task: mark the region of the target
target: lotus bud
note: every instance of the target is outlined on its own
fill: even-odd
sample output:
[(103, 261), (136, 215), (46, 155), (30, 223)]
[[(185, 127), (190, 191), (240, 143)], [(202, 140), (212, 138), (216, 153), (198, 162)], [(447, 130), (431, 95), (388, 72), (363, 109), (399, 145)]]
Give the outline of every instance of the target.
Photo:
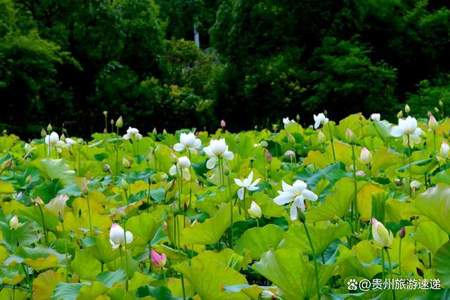
[(349, 142), (353, 142), (354, 138), (354, 134), (352, 130), (348, 128), (347, 128), (345, 132), (346, 138), (347, 138)]
[(438, 123), (436, 119), (433, 115), (433, 114), (430, 113), (428, 124), (428, 127), (433, 130), (436, 130), (438, 126)]
[(402, 110), (397, 113), (397, 118), (400, 119), (403, 117), (403, 111)]
[(443, 101), (441, 100), (440, 99), (438, 103), (440, 107), (443, 107), (444, 105)]
[(44, 138), (47, 134), (46, 130), (43, 128), (42, 128), (40, 133), (42, 138)]
[(422, 185), (421, 182), (417, 181), (418, 180), (414, 180), (410, 182), (410, 186), (413, 191), (414, 191), (418, 190), (421, 186)]
[(361, 170), (359, 170), (354, 174), (359, 177), (363, 177), (366, 176), (365, 172)]
[(376, 218), (372, 218), (372, 235), (375, 242), (378, 246), (385, 248), (390, 248), (392, 245), (393, 239), (393, 235), (391, 231), (387, 230), (383, 224), (375, 219)]
[(364, 163), (365, 164), (369, 164), (372, 160), (372, 155), (370, 151), (365, 147), (363, 147), (360, 154), (360, 161)]
[(177, 162), (179, 167), (182, 168), (190, 168), (191, 164), (191, 163), (188, 157), (184, 156), (180, 157), (179, 157)]
[(47, 209), (52, 213), (57, 216), (61, 218), (64, 216), (64, 210), (66, 206), (66, 203), (69, 199), (70, 198), (66, 195), (62, 194), (57, 196), (49, 202), (46, 206)]
[(324, 133), (320, 130), (318, 134), (318, 142), (323, 143), (326, 139), (326, 137)]
[(117, 120), (116, 119), (115, 126), (118, 128), (122, 128), (123, 126), (123, 119), (121, 115)]
[(131, 166), (131, 164), (130, 160), (126, 159), (128, 158), (123, 157), (122, 162), (123, 167), (128, 168), (132, 167)]
[(154, 250), (151, 250), (151, 262), (154, 267), (159, 268), (159, 269), (164, 267), (166, 265), (167, 259), (166, 255), (163, 253), (160, 254)]
[(272, 129), (275, 133), (276, 132), (278, 131), (278, 124), (274, 124), (272, 125)]
[(410, 111), (411, 110), (409, 105), (407, 104), (406, 103), (404, 110), (408, 115)]
[(260, 218), (262, 216), (262, 212), (260, 206), (254, 201), (252, 201), (252, 202), (249, 209), (248, 210), (249, 216), (252, 218)]
[(298, 113), (295, 118), (298, 123), (300, 120), (300, 116)]
[(104, 112), (103, 110), (103, 115), (104, 115), (106, 119), (108, 114), (108, 113), (109, 112), (105, 110)]
[(113, 223), (110, 230), (110, 243), (113, 249), (116, 249), (126, 244), (130, 244), (133, 240), (133, 234), (129, 231), (124, 232), (124, 230), (119, 224)]
[(163, 135), (167, 135), (167, 130), (165, 129), (163, 129), (163, 133), (162, 131)]
[(402, 240), (404, 238), (406, 234), (406, 230), (405, 227), (402, 227), (399, 232), (399, 236)]
[(22, 226), (24, 224), (19, 223), (19, 220), (17, 216), (15, 215), (10, 219), (9, 224), (9, 226), (11, 230), (16, 230)]
[(152, 131), (152, 134), (156, 135), (157, 133), (157, 129), (154, 127)]
[(381, 117), (382, 116), (378, 113), (373, 113), (372, 115), (371, 113), (370, 119), (373, 121), (380, 121)]
[(295, 159), (296, 155), (296, 153), (292, 150), (288, 150), (284, 153), (284, 157), (285, 156), (290, 159), (292, 160)]
[(437, 113), (441, 112), (440, 111), (437, 107), (434, 107), (434, 111)]
[(51, 132), (53, 129), (51, 124), (48, 124), (47, 128), (47, 132)]
[(221, 120), (220, 122), (220, 126), (223, 130), (226, 126), (226, 121), (225, 120)]
[(448, 156), (450, 148), (449, 144), (446, 142), (442, 142), (440, 149), (440, 156), (446, 159)]

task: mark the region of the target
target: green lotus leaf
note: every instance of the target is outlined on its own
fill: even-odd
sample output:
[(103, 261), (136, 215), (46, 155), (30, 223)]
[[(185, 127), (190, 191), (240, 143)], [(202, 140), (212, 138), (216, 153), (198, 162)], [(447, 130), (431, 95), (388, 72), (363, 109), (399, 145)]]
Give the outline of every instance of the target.
[(235, 249), (237, 253), (243, 254), (248, 251), (252, 259), (259, 259), (263, 253), (271, 249), (276, 249), (284, 234), (284, 232), (278, 225), (269, 224), (267, 226), (261, 227), (252, 228), (244, 232), (244, 233), (236, 243)]
[(161, 207), (149, 213), (143, 213), (139, 215), (134, 216), (127, 220), (126, 228), (133, 233), (134, 237), (133, 244), (141, 246), (145, 246), (148, 242), (152, 240), (159, 227), (162, 225), (164, 213), (164, 209)]
[(434, 257), (434, 264), (436, 267), (436, 273), (440, 279), (441, 281), (441, 286), (444, 288), (450, 288), (450, 241), (446, 243), (439, 249)]
[(414, 239), (421, 243), (423, 245), (430, 251), (434, 254), (437, 250), (449, 240), (448, 234), (444, 231), (435, 223), (430, 221), (422, 222), (417, 226), (416, 231), (414, 235)]
[(437, 186), (430, 188), (425, 192), (419, 195), (416, 200), (416, 206), (421, 213), (429, 218), (434, 222), (440, 226), (447, 234), (450, 234), (450, 187), (443, 184), (438, 184)]
[[(301, 250), (289, 249), (279, 249), (274, 251), (270, 250), (264, 254), (260, 261), (253, 264), (253, 269), (269, 280), (281, 290), (283, 299), (290, 300), (304, 299), (313, 297), (316, 292), (314, 288), (316, 286), (314, 268), (313, 264), (303, 255)], [(321, 286), (325, 284), (332, 275), (335, 268), (333, 265), (321, 265), (319, 268), (319, 280)]]
[[(318, 222), (313, 225), (312, 223), (308, 224), (308, 228), (316, 253), (320, 254), (324, 252), (332, 242), (351, 233), (350, 225), (346, 222), (340, 222), (335, 224), (325, 221), (321, 222)], [(284, 240), (280, 244), (279, 248), (298, 249), (309, 254), (312, 254), (303, 224), (295, 221), (286, 232)]]
[(101, 263), (91, 254), (90, 254), (88, 250), (84, 249), (76, 252), (75, 257), (71, 263), (71, 267), (73, 271), (79, 275), (81, 279), (91, 280), (95, 280), (97, 276), (101, 271)]
[(65, 283), (59, 282), (54, 290), (52, 295), (51, 300), (77, 300), (78, 296), (79, 296), (80, 290), (85, 284), (79, 283)]
[[(202, 223), (197, 223), (189, 227), (184, 228), (182, 232), (181, 238), (181, 242), (183, 245), (200, 244), (204, 245), (213, 244), (217, 242), (228, 228), (231, 223), (231, 215), (230, 208), (229, 204), (223, 204), (219, 209), (216, 214)], [(233, 219), (235, 222), (241, 218), (234, 209), (233, 215)]]
[(177, 271), (181, 272), (190, 283), (201, 299), (222, 300), (240, 300), (249, 299), (246, 295), (241, 292), (237, 293), (229, 293), (224, 290), (224, 286), (230, 285), (243, 284), (247, 283), (245, 276), (244, 276), (229, 266), (230, 263), (229, 258), (232, 252), (231, 251), (218, 253), (207, 251), (202, 253), (190, 260), (176, 265), (174, 267)]
[(354, 197), (353, 179), (345, 177), (337, 181), (333, 189), (330, 194), (326, 197), (325, 201), (317, 206), (313, 206), (306, 214), (307, 216), (307, 220), (311, 222), (332, 220), (337, 218), (341, 218), (348, 212), (351, 202)]
[(65, 276), (52, 270), (48, 270), (38, 275), (33, 281), (33, 288), (32, 286), (33, 294), (33, 300), (46, 300), (50, 299), (54, 289), (58, 283), (63, 281)]

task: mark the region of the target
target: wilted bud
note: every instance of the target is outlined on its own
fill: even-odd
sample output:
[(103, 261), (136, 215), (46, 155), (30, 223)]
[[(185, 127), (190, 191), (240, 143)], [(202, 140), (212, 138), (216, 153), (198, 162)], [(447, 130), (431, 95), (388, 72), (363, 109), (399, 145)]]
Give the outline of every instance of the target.
[(9, 169), (13, 166), (13, 162), (12, 159), (7, 159), (9, 160), (6, 160), (2, 163), (1, 168), (3, 170)]
[(428, 127), (433, 130), (434, 130), (438, 127), (438, 123), (436, 119), (433, 115), (433, 114), (430, 113), (428, 124)]
[(410, 112), (410, 106), (407, 104), (406, 104), (404, 109), (407, 114)]
[(122, 163), (123, 167), (128, 168), (132, 167), (131, 166), (131, 163), (128, 159), (124, 157), (122, 160)]
[(399, 111), (397, 114), (397, 118), (400, 119), (403, 117), (403, 111)]
[(53, 129), (51, 124), (48, 124), (47, 129), (48, 132), (51, 132)]
[(269, 151), (265, 148), (264, 147), (264, 151), (265, 159), (269, 162), (273, 161), (272, 160), (272, 156), (270, 152), (271, 151)]
[(115, 126), (118, 128), (122, 128), (123, 126), (123, 119), (121, 115), (117, 120), (116, 119)]
[(36, 205), (44, 205), (44, 204), (43, 200), (39, 197), (37, 197), (33, 199), (32, 202)]
[(103, 170), (105, 173), (109, 173), (113, 172), (111, 170), (111, 168), (109, 164), (104, 164), (103, 166)]
[(406, 234), (406, 230), (405, 227), (402, 227), (399, 231), (399, 236), (402, 240), (404, 238)]
[(348, 128), (347, 128), (345, 132), (346, 137), (348, 140), (348, 141), (352, 142), (354, 139), (354, 134), (352, 130)]
[(221, 120), (220, 122), (220, 126), (222, 129), (226, 127), (226, 123), (225, 120)]

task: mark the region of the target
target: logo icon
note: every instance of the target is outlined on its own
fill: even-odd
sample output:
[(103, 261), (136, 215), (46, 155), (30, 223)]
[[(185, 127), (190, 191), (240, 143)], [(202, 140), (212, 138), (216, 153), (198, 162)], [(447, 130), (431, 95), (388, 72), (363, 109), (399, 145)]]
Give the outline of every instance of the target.
[(353, 291), (357, 290), (358, 288), (358, 282), (354, 279), (349, 279), (347, 282), (348, 290)]

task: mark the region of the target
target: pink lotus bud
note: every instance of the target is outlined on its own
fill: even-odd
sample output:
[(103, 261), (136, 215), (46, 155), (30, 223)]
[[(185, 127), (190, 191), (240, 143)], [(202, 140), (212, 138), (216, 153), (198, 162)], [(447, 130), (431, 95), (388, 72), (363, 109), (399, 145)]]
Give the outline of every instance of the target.
[(225, 120), (221, 120), (220, 123), (221, 128), (225, 128), (226, 127), (226, 123)]
[(162, 268), (165, 266), (167, 259), (166, 255), (164, 253), (160, 254), (154, 250), (151, 250), (151, 262), (154, 267), (158, 268)]

